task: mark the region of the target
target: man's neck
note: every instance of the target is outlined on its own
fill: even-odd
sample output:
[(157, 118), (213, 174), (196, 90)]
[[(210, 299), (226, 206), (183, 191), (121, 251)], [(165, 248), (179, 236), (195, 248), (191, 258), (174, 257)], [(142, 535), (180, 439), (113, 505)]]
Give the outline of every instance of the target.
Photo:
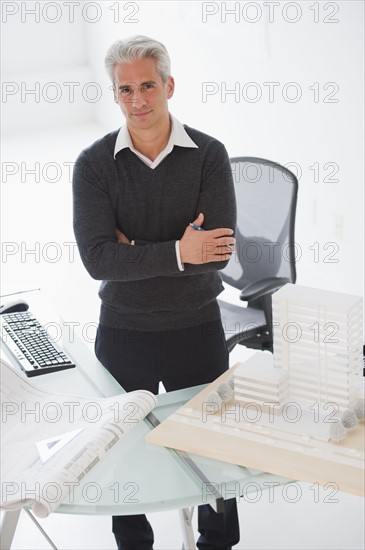
[(136, 130), (128, 127), (128, 129), (134, 148), (152, 161), (154, 161), (167, 145), (171, 132), (171, 123), (169, 115), (168, 115), (162, 125), (145, 130)]

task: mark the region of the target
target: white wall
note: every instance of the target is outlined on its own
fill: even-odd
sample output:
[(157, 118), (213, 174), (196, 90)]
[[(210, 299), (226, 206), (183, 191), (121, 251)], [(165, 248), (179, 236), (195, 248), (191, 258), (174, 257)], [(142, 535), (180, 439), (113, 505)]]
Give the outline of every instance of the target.
[[(68, 22), (64, 6), (60, 21), (52, 24), (44, 20), (34, 24), (29, 17), (22, 24), (19, 13), (9, 17), (4, 27), (4, 80), (33, 82), (41, 77), (62, 84), (67, 81), (80, 82), (73, 104), (65, 95), (65, 101), (35, 104), (31, 96), (22, 103), (16, 93), (3, 104), (4, 128), (6, 135), (12, 134), (10, 151), (14, 159), (14, 143), (20, 143), (29, 130), (48, 129), (47, 140), (63, 126), (72, 128), (73, 149), (67, 143), (66, 160), (70, 161), (77, 155), (79, 142), (84, 147), (100, 135), (120, 126), (123, 119), (113, 100), (103, 65), (106, 48), (117, 38), (133, 34), (149, 34), (165, 43), (171, 55), (177, 90), (170, 106), (172, 112), (183, 122), (215, 136), (225, 143), (230, 155), (251, 155), (265, 157), (290, 166), (301, 175), (295, 237), (302, 254), (298, 262), (298, 283), (358, 294), (363, 293), (363, 94), (363, 3), (350, 0), (334, 2), (280, 2), (273, 13), (266, 2), (103, 2), (83, 13), (85, 2), (75, 11), (75, 23)], [(92, 103), (77, 93), (87, 82), (96, 82), (101, 94), (99, 100)], [(64, 186), (63, 204), (70, 220), (70, 190)], [(28, 208), (45, 196), (39, 187), (29, 199)], [(217, 93), (203, 97), (204, 83), (208, 83)], [(82, 132), (86, 123), (97, 123), (101, 129)], [(224, 87), (237, 90), (238, 96), (224, 94)], [(270, 101), (269, 82), (278, 84)], [(292, 101), (294, 90), (300, 90), (302, 95), (297, 102)], [(238, 9), (224, 20), (224, 9)], [(250, 101), (255, 91), (263, 94), (256, 102)], [(62, 160), (62, 144), (57, 140), (57, 154)], [(315, 102), (315, 90), (309, 88), (317, 83), (319, 95)], [(319, 181), (315, 182), (315, 167), (319, 167)], [(7, 221), (7, 235), (11, 234), (11, 220)], [(217, 13), (207, 14), (203, 22), (203, 10)], [(247, 89), (247, 83), (256, 83)]]
[[(87, 99), (92, 100), (98, 91), (91, 86), (92, 76), (88, 63), (88, 57), (85, 22), (80, 13), (65, 12), (64, 2), (2, 2), (2, 27), (2, 131), (7, 135), (21, 134), (75, 124), (86, 124), (93, 116), (93, 103)], [(59, 17), (59, 21), (50, 22)]]

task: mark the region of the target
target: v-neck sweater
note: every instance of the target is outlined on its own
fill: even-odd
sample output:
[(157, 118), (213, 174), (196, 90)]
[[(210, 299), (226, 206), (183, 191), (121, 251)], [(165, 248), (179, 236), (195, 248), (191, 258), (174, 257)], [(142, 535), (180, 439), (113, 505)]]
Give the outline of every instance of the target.
[[(101, 302), (100, 323), (110, 327), (152, 331), (184, 328), (215, 320), (221, 317), (216, 297), (224, 290), (219, 272), (228, 262), (214, 262), (196, 265), (185, 263), (184, 272), (178, 269), (175, 248), (176, 240), (181, 239), (188, 224), (196, 219), (200, 211), (205, 215), (203, 229), (227, 228), (236, 229), (236, 207), (231, 167), (226, 149), (217, 139), (184, 125), (186, 131), (199, 148), (174, 147), (170, 154), (152, 170), (128, 148), (122, 150), (113, 158), (114, 148), (118, 131), (111, 132), (82, 151), (76, 161), (73, 174), (74, 230), (81, 258), (87, 271), (94, 279), (102, 281), (99, 291)], [(116, 238), (116, 226), (130, 239), (135, 241), (135, 246), (118, 242)]]

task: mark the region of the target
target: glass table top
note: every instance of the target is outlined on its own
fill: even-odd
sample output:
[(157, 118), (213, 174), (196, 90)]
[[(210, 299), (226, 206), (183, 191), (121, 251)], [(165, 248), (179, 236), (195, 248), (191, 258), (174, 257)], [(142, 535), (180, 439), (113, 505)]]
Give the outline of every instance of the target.
[[(55, 511), (64, 513), (85, 514), (128, 515), (184, 508), (204, 503), (215, 504), (215, 497), (211, 489), (216, 488), (225, 499), (247, 495), (257, 494), (271, 486), (286, 483), (292, 480), (199, 456), (189, 455), (212, 485), (208, 485), (199, 478), (174, 450), (145, 442), (145, 436), (153, 427), (146, 418), (132, 430), (102, 458), (71, 491), (69, 495)], [(70, 331), (70, 320), (59, 318), (40, 291), (21, 295), (29, 302), (30, 308), (42, 323), (57, 325), (61, 344), (76, 364), (76, 368), (34, 377), (30, 381), (46, 391), (89, 397), (108, 397), (124, 393), (123, 389), (100, 363), (77, 331)], [(203, 385), (158, 395), (158, 406), (152, 411), (160, 422), (166, 418), (200, 391)], [(6, 358), (11, 361), (6, 349), (2, 344), (2, 350)]]

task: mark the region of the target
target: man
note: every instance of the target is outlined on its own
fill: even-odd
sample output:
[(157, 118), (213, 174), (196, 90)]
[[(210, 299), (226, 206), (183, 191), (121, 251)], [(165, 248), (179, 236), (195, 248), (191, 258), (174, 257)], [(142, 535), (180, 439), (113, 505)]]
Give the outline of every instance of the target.
[[(102, 138), (82, 152), (76, 162), (73, 181), (74, 197), (74, 230), (83, 262), (91, 277), (102, 281), (99, 293), (102, 303), (95, 348), (97, 357), (126, 390), (146, 389), (158, 394), (159, 381), (170, 391), (213, 381), (228, 368), (228, 354), (216, 296), (224, 289), (218, 271), (226, 266), (235, 245), (236, 206), (229, 159), (224, 146), (214, 138), (182, 124), (168, 113), (168, 101), (174, 93), (174, 80), (170, 73), (170, 61), (166, 48), (160, 43), (145, 36), (136, 36), (114, 43), (107, 52), (105, 65), (113, 84), (114, 99), (119, 105), (126, 120), (126, 125)], [(200, 534), (197, 547), (227, 549), (240, 540), (235, 499), (233, 499), (226, 502), (224, 514), (216, 514), (209, 505), (199, 507), (198, 521)], [(151, 549), (153, 542), (153, 532), (145, 516), (115, 516), (113, 520), (113, 531), (120, 549)]]

